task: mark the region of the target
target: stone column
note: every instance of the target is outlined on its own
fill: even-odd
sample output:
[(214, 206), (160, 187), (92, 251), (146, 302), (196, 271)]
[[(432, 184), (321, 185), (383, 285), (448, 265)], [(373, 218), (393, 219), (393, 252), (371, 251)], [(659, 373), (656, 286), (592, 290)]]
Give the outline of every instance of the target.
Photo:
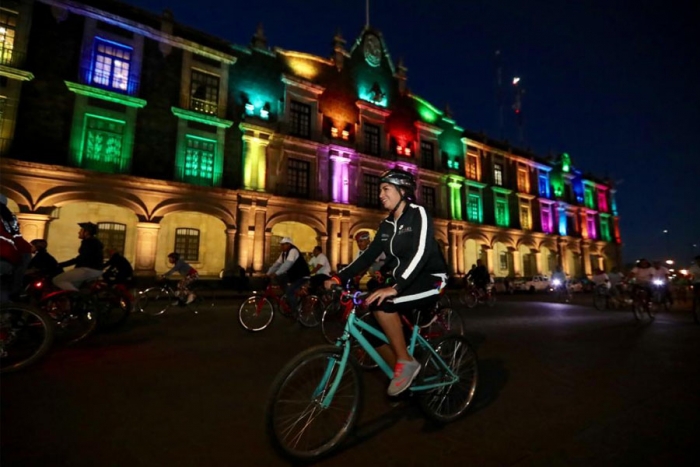
[(455, 247), (457, 254), (457, 271), (460, 276), (466, 273), (464, 248), (462, 239), (461, 232), (455, 232)]
[(343, 264), (349, 264), (351, 260), (350, 257), (351, 250), (350, 235), (349, 231), (350, 227), (350, 219), (346, 217), (342, 217), (340, 221), (340, 231), (341, 235), (340, 242), (340, 247), (341, 257), (340, 259)]
[(581, 253), (583, 264), (584, 274), (588, 277), (592, 276), (591, 264), (590, 255), (590, 243), (585, 241), (581, 243)]
[(226, 237), (226, 242), (225, 259), (224, 266), (225, 270), (231, 270), (235, 268), (237, 273), (237, 268), (238, 264), (236, 256), (235, 245), (237, 228), (228, 228), (225, 229)]
[(329, 215), (330, 225), (329, 260), (331, 264), (331, 268), (336, 271), (340, 262), (340, 237), (339, 239), (340, 226), (339, 215)]
[(542, 255), (539, 251), (532, 249), (531, 252), (533, 260), (535, 263), (536, 274), (539, 275), (543, 275), (543, 270)]
[(269, 243), (269, 241), (266, 242), (265, 233), (266, 211), (260, 209), (256, 209), (255, 214), (255, 222), (253, 234), (254, 239), (253, 256), (253, 263), (254, 273), (263, 272), (265, 253), (265, 245)]
[(559, 264), (562, 268), (563, 272), (569, 275), (569, 268), (567, 254), (567, 240), (559, 238), (558, 243)]
[(139, 222), (136, 226), (136, 243), (134, 269), (136, 275), (155, 275), (156, 269), (156, 255), (158, 243), (158, 238), (160, 227), (160, 223), (148, 222)]
[(522, 264), (521, 253), (517, 250), (510, 251), (511, 259), (513, 267), (513, 275), (517, 277), (518, 276), (522, 276)]
[(29, 242), (35, 239), (46, 239), (46, 229), (47, 223), (51, 220), (50, 216), (45, 214), (25, 213), (15, 213), (16, 217), (20, 226), (20, 231), (23, 238)]
[(252, 266), (252, 242), (250, 229), (251, 221), (251, 206), (239, 206), (239, 210), (238, 251), (239, 263), (244, 269), (249, 270)]
[(486, 260), (486, 264), (485, 265), (487, 268), (490, 274), (493, 275), (494, 273), (494, 249), (486, 245), (482, 245), (482, 248), (485, 253)]

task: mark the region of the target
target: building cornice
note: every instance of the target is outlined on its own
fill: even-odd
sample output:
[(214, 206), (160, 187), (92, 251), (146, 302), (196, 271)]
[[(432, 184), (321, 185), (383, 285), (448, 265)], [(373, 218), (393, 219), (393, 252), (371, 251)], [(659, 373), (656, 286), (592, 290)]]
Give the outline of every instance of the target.
[(74, 93), (121, 104), (129, 107), (142, 108), (146, 106), (147, 102), (146, 100), (132, 96), (126, 95), (103, 89), (94, 87), (88, 85), (76, 83), (68, 81), (64, 81), (69, 90)]
[(93, 18), (149, 38), (176, 47), (231, 65), (235, 63), (237, 59), (236, 57), (179, 37), (164, 32), (156, 29), (102, 10), (70, 0), (38, 0), (44, 3), (59, 8), (63, 8), (70, 12), (83, 16)]
[(325, 91), (325, 87), (304, 80), (297, 77), (286, 74), (282, 76), (281, 80), (285, 85), (295, 87), (309, 92), (317, 96), (321, 94)]
[(224, 119), (211, 115), (179, 108), (174, 106), (170, 108), (174, 115), (184, 120), (193, 121), (222, 128), (229, 128), (233, 125), (233, 121)]
[(4, 76), (14, 80), (25, 81), (30, 81), (34, 79), (34, 75), (30, 72), (22, 70), (16, 68), (3, 65), (0, 65), (0, 76)]

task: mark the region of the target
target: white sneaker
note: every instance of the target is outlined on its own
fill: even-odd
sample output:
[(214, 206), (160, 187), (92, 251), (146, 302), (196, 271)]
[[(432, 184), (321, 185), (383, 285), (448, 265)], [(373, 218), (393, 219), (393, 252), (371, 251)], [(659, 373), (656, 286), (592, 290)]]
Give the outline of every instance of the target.
[(176, 300), (172, 302), (172, 305), (175, 306), (179, 305), (181, 303), (180, 300)]
[(186, 304), (190, 304), (195, 301), (196, 297), (196, 295), (194, 294), (189, 294), (186, 301)]

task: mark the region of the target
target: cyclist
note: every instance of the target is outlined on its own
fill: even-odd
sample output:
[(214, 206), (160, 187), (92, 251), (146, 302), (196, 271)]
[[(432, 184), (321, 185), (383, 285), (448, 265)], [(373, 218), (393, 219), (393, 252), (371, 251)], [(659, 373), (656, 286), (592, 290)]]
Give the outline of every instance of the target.
[(108, 248), (107, 252), (110, 257), (108, 261), (104, 264), (105, 270), (103, 274), (103, 277), (105, 281), (111, 284), (128, 284), (133, 278), (133, 269), (129, 261), (115, 248)]
[[(358, 288), (362, 277), (365, 273), (369, 273), (372, 277), (367, 284), (368, 291), (373, 291), (386, 281), (386, 273), (387, 269), (385, 267), (386, 255), (382, 252), (374, 261), (368, 269), (367, 271), (363, 271), (354, 278), (353, 279)], [(355, 239), (358, 249), (355, 259), (366, 252), (371, 242), (371, 238), (369, 232), (365, 231), (361, 231), (355, 235)]]
[(311, 277), (310, 282), (311, 288), (315, 290), (321, 287), (326, 280), (330, 279), (331, 269), (329, 261), (326, 255), (322, 253), (322, 249), (320, 246), (316, 246), (312, 253), (312, 257), (309, 263)]
[(662, 301), (667, 300), (671, 304), (673, 304), (673, 299), (669, 282), (670, 273), (669, 269), (662, 265), (661, 261), (653, 261), (654, 274), (653, 279), (655, 282), (656, 280), (661, 281), (661, 285), (659, 285), (659, 297)]
[[(173, 305), (179, 304), (181, 300), (185, 300), (186, 304), (192, 303), (196, 299), (196, 295), (188, 288), (199, 278), (197, 270), (181, 258), (180, 254), (176, 252), (171, 252), (168, 256), (168, 262), (174, 266), (160, 277), (163, 279), (177, 271), (182, 277), (177, 286), (179, 296), (179, 300), (175, 301)], [(186, 296), (186, 300), (182, 298)]]
[(9, 288), (3, 279), (2, 283), (2, 296), (0, 299), (2, 301), (8, 300), (10, 295), (14, 296), (20, 292), (25, 269), (31, 258), (31, 245), (21, 236), (19, 224), (15, 215), (11, 212), (7, 206), (7, 198), (0, 193), (0, 275), (13, 278), (11, 279)]
[(30, 243), (34, 252), (34, 255), (27, 266), (26, 277), (30, 279), (39, 276), (52, 278), (62, 272), (62, 268), (59, 267), (58, 262), (47, 250), (47, 241), (43, 239), (33, 239)]
[(606, 290), (609, 290), (611, 286), (610, 278), (601, 268), (597, 268), (594, 275), (592, 277), (592, 281), (596, 287), (601, 285), (605, 287)]
[(285, 237), (280, 240), (280, 246), (282, 250), (280, 255), (267, 272), (267, 276), (272, 279), (286, 273), (289, 284), (286, 288), (285, 294), (292, 310), (296, 309), (297, 302), (296, 297), (296, 293), (302, 286), (304, 282), (310, 275), (309, 267), (303, 256), (295, 245), (290, 237)]
[(465, 277), (467, 281), (470, 280), (473, 282), (479, 294), (484, 295), (486, 294), (486, 288), (491, 280), (490, 275), (487, 269), (484, 265), (482, 260), (478, 258), (476, 265), (469, 271)]
[(73, 269), (59, 274), (53, 278), (53, 283), (61, 289), (65, 290), (78, 291), (78, 286), (87, 281), (98, 279), (102, 275), (103, 257), (103, 243), (97, 238), (98, 226), (90, 221), (77, 224), (81, 227), (77, 236), (81, 239), (81, 244), (78, 251), (78, 256), (70, 260), (59, 263), (60, 268), (72, 265), (76, 265)]
[(417, 309), (426, 309), (434, 305), (447, 281), (447, 266), (434, 237), (433, 220), (423, 207), (414, 203), (416, 184), (413, 175), (401, 169), (390, 169), (380, 176), (380, 201), (390, 214), (379, 226), (376, 236), (367, 249), (330, 281), (325, 282), (328, 289), (335, 283), (344, 284), (354, 276), (368, 268), (382, 251), (386, 254), (388, 263), (395, 264), (393, 272), (394, 285), (382, 287), (370, 293), (366, 300), (373, 310), (373, 317), (389, 339), (389, 347), (377, 340), (371, 339), (373, 345), (388, 364), (394, 367), (394, 375), (387, 391), (388, 396), (396, 396), (408, 388), (420, 370), (421, 365), (409, 355), (399, 313), (405, 313)]

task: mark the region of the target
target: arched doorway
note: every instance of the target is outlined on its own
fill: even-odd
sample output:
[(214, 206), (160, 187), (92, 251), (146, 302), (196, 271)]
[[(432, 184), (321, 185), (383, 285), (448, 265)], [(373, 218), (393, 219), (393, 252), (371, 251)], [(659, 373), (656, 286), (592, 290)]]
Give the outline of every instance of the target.
[(465, 271), (467, 272), (476, 264), (478, 259), (483, 259), (484, 252), (482, 248), (480, 243), (473, 239), (467, 239), (464, 244), (464, 259)]
[(506, 245), (500, 242), (496, 242), (493, 247), (494, 251), (494, 264), (493, 273), (495, 277), (503, 277), (510, 276), (512, 271), (512, 265), (511, 256)]
[(540, 255), (542, 271), (542, 274), (550, 277), (555, 270), (557, 266), (557, 257), (555, 253), (546, 246), (541, 246), (539, 252), (540, 250)]
[(522, 266), (521, 273), (523, 277), (534, 277), (537, 273), (537, 266), (535, 258), (530, 248), (524, 245), (520, 245), (518, 248), (518, 252), (520, 253), (521, 261)]

